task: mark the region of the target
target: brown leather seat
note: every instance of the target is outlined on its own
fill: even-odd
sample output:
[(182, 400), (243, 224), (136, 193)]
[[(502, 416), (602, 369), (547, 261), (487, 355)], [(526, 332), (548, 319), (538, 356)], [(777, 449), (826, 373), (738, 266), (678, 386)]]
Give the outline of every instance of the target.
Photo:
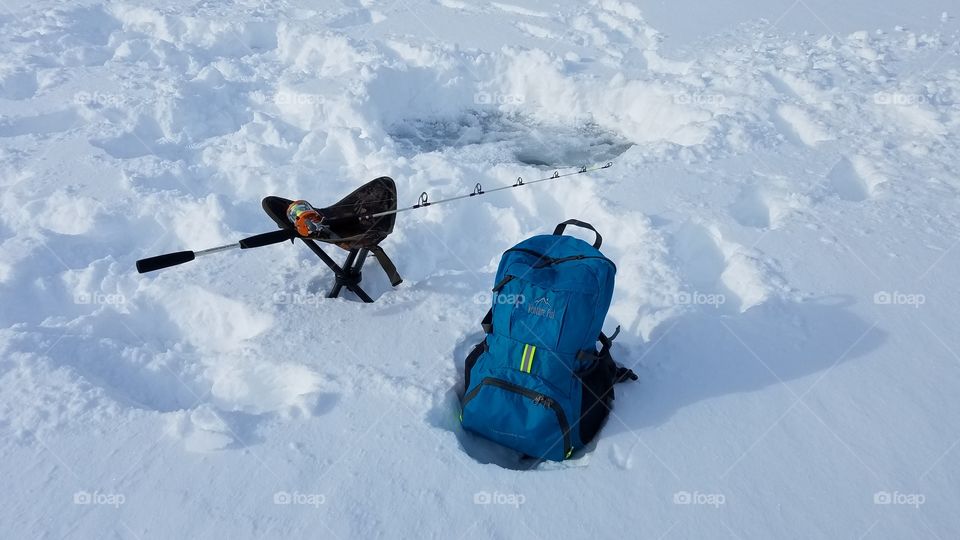
[[(392, 178), (384, 176), (376, 179), (360, 187), (334, 204), (317, 210), (334, 235), (329, 238), (312, 238), (316, 240), (334, 244), (346, 250), (375, 247), (393, 231), (396, 218), (395, 214), (372, 218), (363, 216), (397, 209), (397, 196), (396, 185)], [(289, 229), (293, 228), (286, 215), (287, 210), (292, 200), (271, 196), (263, 199), (262, 205), (266, 213), (282, 228)]]

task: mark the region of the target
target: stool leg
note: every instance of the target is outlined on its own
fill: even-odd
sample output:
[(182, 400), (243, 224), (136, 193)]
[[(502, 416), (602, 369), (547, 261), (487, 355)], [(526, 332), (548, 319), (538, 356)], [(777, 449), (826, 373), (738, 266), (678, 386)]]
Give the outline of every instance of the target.
[(361, 249), (350, 250), (342, 266), (338, 265), (323, 249), (312, 240), (301, 238), (304, 243), (328, 266), (335, 275), (336, 282), (327, 295), (328, 298), (337, 298), (345, 286), (353, 292), (365, 303), (373, 303), (372, 298), (357, 284), (351, 283), (352, 279), (360, 274), (363, 265), (369, 254), (369, 250), (365, 248)]
[(301, 238), (302, 241), (336, 274), (340, 274), (344, 271), (329, 255), (312, 240)]
[[(329, 298), (337, 298), (341, 292), (346, 280), (350, 279), (354, 273), (353, 266), (358, 254), (358, 250), (350, 250), (339, 272), (335, 272), (336, 276), (336, 280), (335, 284), (327, 296)], [(352, 288), (348, 284), (348, 289), (352, 290)]]
[(353, 292), (365, 303), (374, 303), (373, 299), (361, 288), (358, 286), (349, 286), (349, 289)]
[[(347, 267), (347, 272), (351, 277), (360, 275), (361, 270), (369, 253), (368, 249), (364, 248), (359, 250), (354, 260), (352, 265)], [(372, 298), (360, 287), (358, 283), (347, 284), (348, 289), (355, 293), (364, 303), (373, 303)]]
[(369, 252), (368, 248), (361, 248), (358, 252), (354, 266), (353, 270), (354, 270), (356, 274), (360, 272), (368, 256)]

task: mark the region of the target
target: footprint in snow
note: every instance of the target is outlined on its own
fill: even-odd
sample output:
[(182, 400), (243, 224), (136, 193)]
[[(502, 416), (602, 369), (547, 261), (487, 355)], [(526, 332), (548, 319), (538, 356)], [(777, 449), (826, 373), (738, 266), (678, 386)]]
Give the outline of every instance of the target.
[(35, 95), (38, 89), (37, 77), (35, 72), (23, 69), (19, 69), (0, 75), (0, 98), (15, 100), (23, 100), (31, 98)]
[(717, 227), (688, 222), (673, 233), (670, 247), (679, 275), (687, 284), (687, 295), (680, 299), (684, 303), (705, 309), (709, 308), (741, 313), (774, 297), (789, 293), (790, 289), (768, 259), (759, 252), (723, 238)]
[(887, 181), (885, 177), (869, 159), (863, 156), (858, 155), (851, 157), (842, 157), (830, 171), (827, 176), (834, 191), (841, 199), (854, 202), (861, 202), (873, 198), (881, 185)]
[(633, 467), (633, 448), (626, 450), (621, 447), (621, 445), (615, 443), (611, 445), (610, 452), (610, 458), (614, 465), (624, 470), (631, 470)]

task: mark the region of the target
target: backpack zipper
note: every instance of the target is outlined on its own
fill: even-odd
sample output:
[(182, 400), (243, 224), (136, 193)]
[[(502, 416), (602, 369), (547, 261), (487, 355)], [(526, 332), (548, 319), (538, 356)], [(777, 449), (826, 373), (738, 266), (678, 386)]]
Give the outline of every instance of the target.
[(613, 265), (613, 262), (604, 256), (590, 255), (577, 255), (559, 258), (553, 258), (547, 255), (525, 248), (509, 248), (507, 252), (515, 251), (525, 253), (539, 258), (533, 265), (534, 268), (540, 268), (564, 262), (587, 259), (601, 259)]
[(495, 386), (507, 391), (513, 392), (524, 396), (530, 399), (536, 404), (553, 410), (556, 415), (563, 436), (564, 452), (564, 457), (569, 456), (572, 452), (569, 433), (569, 426), (566, 415), (563, 409), (556, 401), (545, 395), (521, 386), (513, 384), (503, 380), (491, 377), (486, 377), (464, 397), (462, 409), (465, 409), (467, 405), (479, 392), (484, 385)]

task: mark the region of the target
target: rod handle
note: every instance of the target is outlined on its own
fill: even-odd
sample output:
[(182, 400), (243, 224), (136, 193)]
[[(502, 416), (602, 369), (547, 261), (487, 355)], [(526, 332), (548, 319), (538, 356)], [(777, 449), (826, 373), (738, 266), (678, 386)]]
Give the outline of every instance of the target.
[(247, 249), (261, 247), (282, 242), (293, 239), (296, 235), (291, 230), (285, 229), (281, 229), (274, 231), (260, 234), (242, 239), (239, 242), (241, 249)]
[(195, 260), (195, 253), (192, 251), (181, 251), (137, 260), (136, 267), (139, 273), (145, 273), (189, 262)]

